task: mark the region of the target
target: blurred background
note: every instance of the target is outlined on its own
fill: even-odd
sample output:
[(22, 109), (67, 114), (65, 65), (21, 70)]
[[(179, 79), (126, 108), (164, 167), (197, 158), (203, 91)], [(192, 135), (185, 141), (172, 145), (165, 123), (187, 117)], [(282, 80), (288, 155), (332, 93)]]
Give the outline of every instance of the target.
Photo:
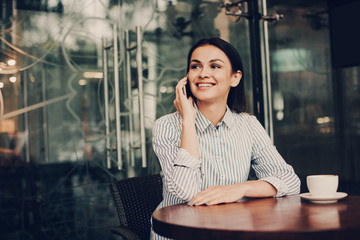
[(107, 229), (118, 224), (117, 216), (107, 184), (117, 179), (158, 173), (160, 169), (157, 159), (152, 150), (151, 133), (155, 119), (173, 111), (174, 86), (186, 73), (186, 60), (188, 51), (193, 44), (203, 37), (218, 36), (232, 43), (242, 56), (245, 70), (244, 79), (247, 91), (248, 111), (256, 115), (268, 132), (282, 156), (292, 165), (302, 181), (302, 192), (306, 192), (305, 176), (311, 174), (338, 174), (340, 178), (339, 190), (355, 195), (360, 194), (360, 60), (360, 38), (356, 32), (359, 21), (356, 15), (360, 10), (359, 1), (321, 0), (250, 0), (244, 1), (195, 0), (2, 0), (0, 7), (0, 230), (0, 239), (115, 239)]

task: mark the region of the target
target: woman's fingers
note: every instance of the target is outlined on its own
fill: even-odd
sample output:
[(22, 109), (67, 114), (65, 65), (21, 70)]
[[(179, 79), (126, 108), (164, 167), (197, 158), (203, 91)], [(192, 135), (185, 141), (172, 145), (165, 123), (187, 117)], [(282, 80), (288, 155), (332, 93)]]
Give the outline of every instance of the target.
[(176, 86), (176, 97), (174, 101), (174, 105), (177, 111), (179, 112), (183, 119), (184, 119), (184, 117), (188, 119), (189, 118), (195, 119), (196, 115), (196, 111), (193, 105), (193, 100), (190, 96), (189, 99), (186, 95), (185, 88), (187, 81), (188, 81), (186, 76), (180, 80)]
[(217, 191), (216, 187), (211, 187), (207, 189), (202, 191), (195, 196), (191, 201), (192, 204), (189, 205), (202, 205), (207, 203), (216, 198)]
[(174, 102), (175, 107), (177, 110), (177, 111), (181, 112), (181, 103), (182, 95), (184, 95), (182, 90), (186, 83), (187, 79), (188, 78), (184, 77), (178, 82), (175, 88), (175, 92), (176, 96)]
[(214, 186), (207, 189), (197, 194), (191, 201), (189, 205), (217, 205), (215, 204), (234, 202), (240, 199), (244, 196), (244, 191), (241, 187), (240, 185), (226, 185), (222, 186)]
[(177, 96), (175, 97), (179, 97), (186, 96), (184, 89), (187, 82), (187, 77), (185, 77), (181, 79), (178, 83), (176, 87), (176, 94)]

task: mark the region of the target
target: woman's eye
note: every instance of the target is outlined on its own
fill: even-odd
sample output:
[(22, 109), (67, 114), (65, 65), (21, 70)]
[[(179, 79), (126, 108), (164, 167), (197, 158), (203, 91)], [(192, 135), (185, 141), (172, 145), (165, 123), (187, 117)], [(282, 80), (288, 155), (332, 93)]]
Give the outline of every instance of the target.
[(221, 66), (216, 64), (215, 64), (210, 67), (216, 69), (221, 68)]
[(190, 66), (191, 69), (195, 69), (200, 68), (200, 66), (196, 64)]

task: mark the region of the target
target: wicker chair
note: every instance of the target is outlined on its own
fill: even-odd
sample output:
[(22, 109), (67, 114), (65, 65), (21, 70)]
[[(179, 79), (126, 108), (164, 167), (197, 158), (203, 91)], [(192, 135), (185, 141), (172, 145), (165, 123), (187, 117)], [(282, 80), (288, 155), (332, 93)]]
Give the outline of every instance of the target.
[(154, 175), (130, 178), (113, 182), (109, 186), (117, 211), (119, 218), (120, 226), (112, 228), (111, 232), (120, 236), (125, 239), (131, 240), (136, 239), (149, 239), (151, 226), (150, 219), (153, 212), (162, 200), (162, 180), (159, 174), (158, 175)]

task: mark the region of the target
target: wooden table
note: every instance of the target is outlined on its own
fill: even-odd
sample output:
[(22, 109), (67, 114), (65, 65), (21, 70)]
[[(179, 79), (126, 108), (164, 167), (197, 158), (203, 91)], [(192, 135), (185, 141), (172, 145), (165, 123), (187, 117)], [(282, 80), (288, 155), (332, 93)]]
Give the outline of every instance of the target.
[(290, 196), (281, 198), (244, 199), (237, 203), (225, 204), (210, 206), (189, 206), (185, 204), (170, 206), (156, 210), (153, 214), (153, 230), (159, 234), (170, 238), (183, 239), (257, 239), (263, 240), (274, 239), (278, 240), (283, 239), (289, 240), (294, 239), (340, 239), (344, 240), (349, 239), (360, 239), (360, 196), (349, 196), (335, 203), (323, 204), (317, 204), (302, 199), (298, 196)]

